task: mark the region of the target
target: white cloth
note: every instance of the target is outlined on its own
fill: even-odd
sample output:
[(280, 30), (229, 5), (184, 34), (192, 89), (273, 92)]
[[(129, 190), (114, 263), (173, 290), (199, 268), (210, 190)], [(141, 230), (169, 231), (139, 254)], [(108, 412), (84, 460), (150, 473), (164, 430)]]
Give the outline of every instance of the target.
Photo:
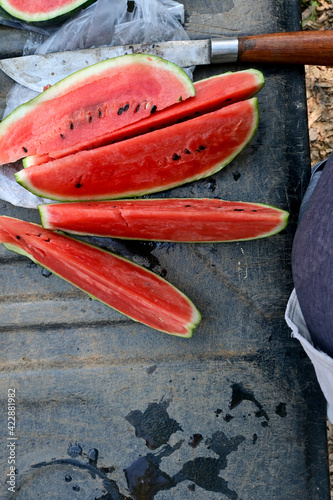
[(293, 290), (288, 302), (285, 314), (285, 319), (292, 332), (292, 337), (296, 338), (301, 344), (312, 363), (315, 370), (318, 382), (327, 402), (327, 416), (331, 423), (333, 423), (333, 359), (323, 352), (315, 348), (312, 341), (310, 333), (307, 327), (297, 298), (296, 291)]

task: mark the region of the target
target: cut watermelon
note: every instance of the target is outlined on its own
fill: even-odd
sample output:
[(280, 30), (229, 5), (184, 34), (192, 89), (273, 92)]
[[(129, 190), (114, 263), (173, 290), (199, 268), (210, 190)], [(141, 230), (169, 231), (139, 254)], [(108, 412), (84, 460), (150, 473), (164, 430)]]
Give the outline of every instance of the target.
[[(67, 77), (51, 87), (32, 100), (18, 107), (0, 123), (0, 163), (7, 163), (15, 161), (28, 155), (43, 154), (59, 150), (65, 147), (74, 147), (82, 142), (86, 144), (104, 134), (106, 129), (110, 132), (140, 120), (156, 111), (182, 101), (195, 94), (193, 84), (183, 70), (174, 64), (155, 56), (136, 54), (131, 54), (104, 61), (85, 68)], [(130, 86), (127, 82), (133, 82)]]
[(42, 197), (64, 201), (109, 199), (140, 195), (164, 190), (214, 174), (228, 163), (242, 150), (252, 137), (258, 125), (258, 113), (257, 98), (252, 98), (178, 124), (121, 142), (88, 151), (83, 151), (32, 168), (24, 169), (16, 174), (17, 181), (32, 192)]
[(112, 132), (107, 132), (94, 141), (90, 137), (87, 142), (82, 142), (76, 147), (70, 148), (66, 147), (66, 141), (63, 141), (63, 148), (58, 151), (50, 152), (49, 155), (43, 155), (29, 156), (22, 161), (25, 168), (43, 163), (71, 154), (80, 150), (97, 147), (140, 135), (158, 129), (210, 112), (239, 101), (253, 97), (264, 85), (265, 81), (262, 72), (252, 69), (236, 72), (230, 72), (220, 75), (214, 76), (194, 83), (195, 93), (195, 97), (169, 107), (155, 113), (144, 119)]
[(40, 0), (0, 0), (0, 6), (8, 13), (12, 16), (27, 22), (40, 22), (58, 19), (73, 14), (85, 6), (87, 6), (96, 0), (54, 0), (50, 1)]
[(190, 337), (194, 329), (200, 321), (200, 314), (191, 301), (181, 292), (162, 278), (142, 267), (128, 260), (97, 247), (65, 235), (46, 230), (38, 225), (7, 217), (0, 216), (0, 240), (8, 249), (25, 256), (81, 289), (100, 301), (135, 320), (161, 331), (182, 337)]
[(287, 225), (289, 213), (280, 209), (262, 204), (224, 201), (217, 199), (138, 199), (134, 200), (118, 200), (114, 202), (109, 201), (53, 204), (39, 206), (43, 227), (52, 230), (62, 230), (73, 234), (132, 239), (183, 242), (215, 242), (245, 240), (270, 236), (280, 231)]

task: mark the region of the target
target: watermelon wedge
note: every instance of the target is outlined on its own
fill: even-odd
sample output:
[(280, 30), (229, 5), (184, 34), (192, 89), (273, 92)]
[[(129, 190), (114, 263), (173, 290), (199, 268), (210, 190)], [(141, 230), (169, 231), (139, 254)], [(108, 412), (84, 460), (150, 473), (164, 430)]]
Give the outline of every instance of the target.
[(200, 314), (191, 301), (181, 292), (162, 278), (144, 268), (108, 251), (65, 235), (46, 230), (39, 225), (0, 215), (0, 241), (8, 249), (23, 255), (86, 292), (91, 296), (122, 313), (139, 322), (166, 333), (182, 337), (190, 337), (194, 329), (200, 321)]
[(65, 146), (65, 140), (61, 150), (51, 152), (47, 155), (38, 155), (25, 157), (22, 164), (25, 168), (47, 162), (73, 153), (83, 149), (89, 149), (97, 147), (133, 137), (183, 121), (218, 109), (239, 101), (251, 98), (263, 88), (265, 81), (263, 75), (260, 71), (252, 69), (235, 72), (230, 72), (208, 78), (194, 83), (195, 97), (176, 104), (150, 115), (145, 119), (126, 126), (112, 132), (106, 131), (94, 141), (90, 138), (75, 147), (69, 148)]
[(36, 23), (58, 19), (75, 13), (81, 8), (90, 4), (96, 0), (54, 0), (50, 1), (40, 0), (0, 0), (0, 6), (10, 15), (24, 21)]
[(132, 239), (180, 242), (220, 242), (246, 240), (270, 236), (280, 231), (287, 225), (289, 213), (280, 209), (262, 204), (224, 201), (217, 199), (137, 199), (129, 200), (67, 203), (38, 206), (43, 227), (52, 230), (62, 230), (73, 234)]
[[(155, 56), (139, 54), (131, 54), (110, 59), (87, 67), (67, 77), (49, 88), (32, 100), (18, 107), (0, 123), (0, 163), (10, 163), (28, 155), (45, 154), (67, 147), (73, 147), (82, 143), (89, 144), (90, 140), (94, 141), (107, 130), (111, 132), (148, 116), (156, 111), (182, 101), (195, 94), (193, 84), (183, 70), (174, 64)], [(134, 88), (128, 82), (138, 83)]]
[(252, 137), (258, 125), (258, 107), (256, 98), (252, 98), (178, 124), (121, 142), (87, 151), (83, 151), (31, 168), (24, 169), (16, 174), (16, 180), (30, 191), (45, 198), (66, 201), (97, 200), (136, 196), (164, 190), (214, 174), (226, 165), (242, 150)]

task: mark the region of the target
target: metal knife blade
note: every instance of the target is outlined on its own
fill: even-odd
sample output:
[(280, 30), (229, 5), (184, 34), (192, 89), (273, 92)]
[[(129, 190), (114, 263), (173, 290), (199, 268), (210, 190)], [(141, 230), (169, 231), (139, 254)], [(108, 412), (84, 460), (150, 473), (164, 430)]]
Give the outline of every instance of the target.
[(135, 53), (155, 54), (173, 62), (184, 68), (192, 66), (239, 61), (249, 63), (308, 64), (333, 66), (333, 30), (325, 30), (321, 31), (312, 31), (284, 32), (246, 36), (229, 39), (217, 39), (173, 41), (150, 44), (127, 45), (115, 47), (102, 47), (91, 49), (53, 53), (45, 55), (36, 55), (0, 60), (0, 68), (8, 75), (16, 81), (27, 87), (39, 92), (43, 91), (45, 86), (52, 85), (66, 76), (87, 66), (105, 59), (121, 55)]
[(51, 53), (44, 55), (31, 55), (0, 60), (0, 68), (10, 77), (17, 82), (29, 88), (38, 92), (42, 92), (45, 86), (52, 85), (66, 76), (88, 66), (106, 59), (122, 55), (137, 53), (154, 54), (171, 61), (182, 67), (188, 67), (198, 65), (210, 64), (211, 58), (210, 56), (211, 52), (210, 40), (198, 40), (192, 41), (189, 40), (185, 41), (172, 41), (159, 43), (100, 47), (96, 48), (62, 52)]

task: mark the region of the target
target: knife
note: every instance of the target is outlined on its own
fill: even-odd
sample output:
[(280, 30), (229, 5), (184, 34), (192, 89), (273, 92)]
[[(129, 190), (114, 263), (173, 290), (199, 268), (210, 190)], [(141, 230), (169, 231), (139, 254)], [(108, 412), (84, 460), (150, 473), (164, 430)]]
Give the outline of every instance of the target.
[(230, 63), (235, 62), (292, 64), (333, 65), (333, 31), (297, 31), (257, 35), (223, 39), (219, 38), (200, 40), (172, 41), (149, 44), (140, 44), (117, 46), (110, 46), (79, 50), (51, 53), (44, 55), (30, 55), (0, 60), (0, 68), (9, 76), (17, 82), (37, 92), (42, 92), (45, 86), (52, 85), (66, 76), (87, 66), (106, 59), (126, 54), (139, 53), (154, 54), (171, 61), (184, 68), (200, 65)]

